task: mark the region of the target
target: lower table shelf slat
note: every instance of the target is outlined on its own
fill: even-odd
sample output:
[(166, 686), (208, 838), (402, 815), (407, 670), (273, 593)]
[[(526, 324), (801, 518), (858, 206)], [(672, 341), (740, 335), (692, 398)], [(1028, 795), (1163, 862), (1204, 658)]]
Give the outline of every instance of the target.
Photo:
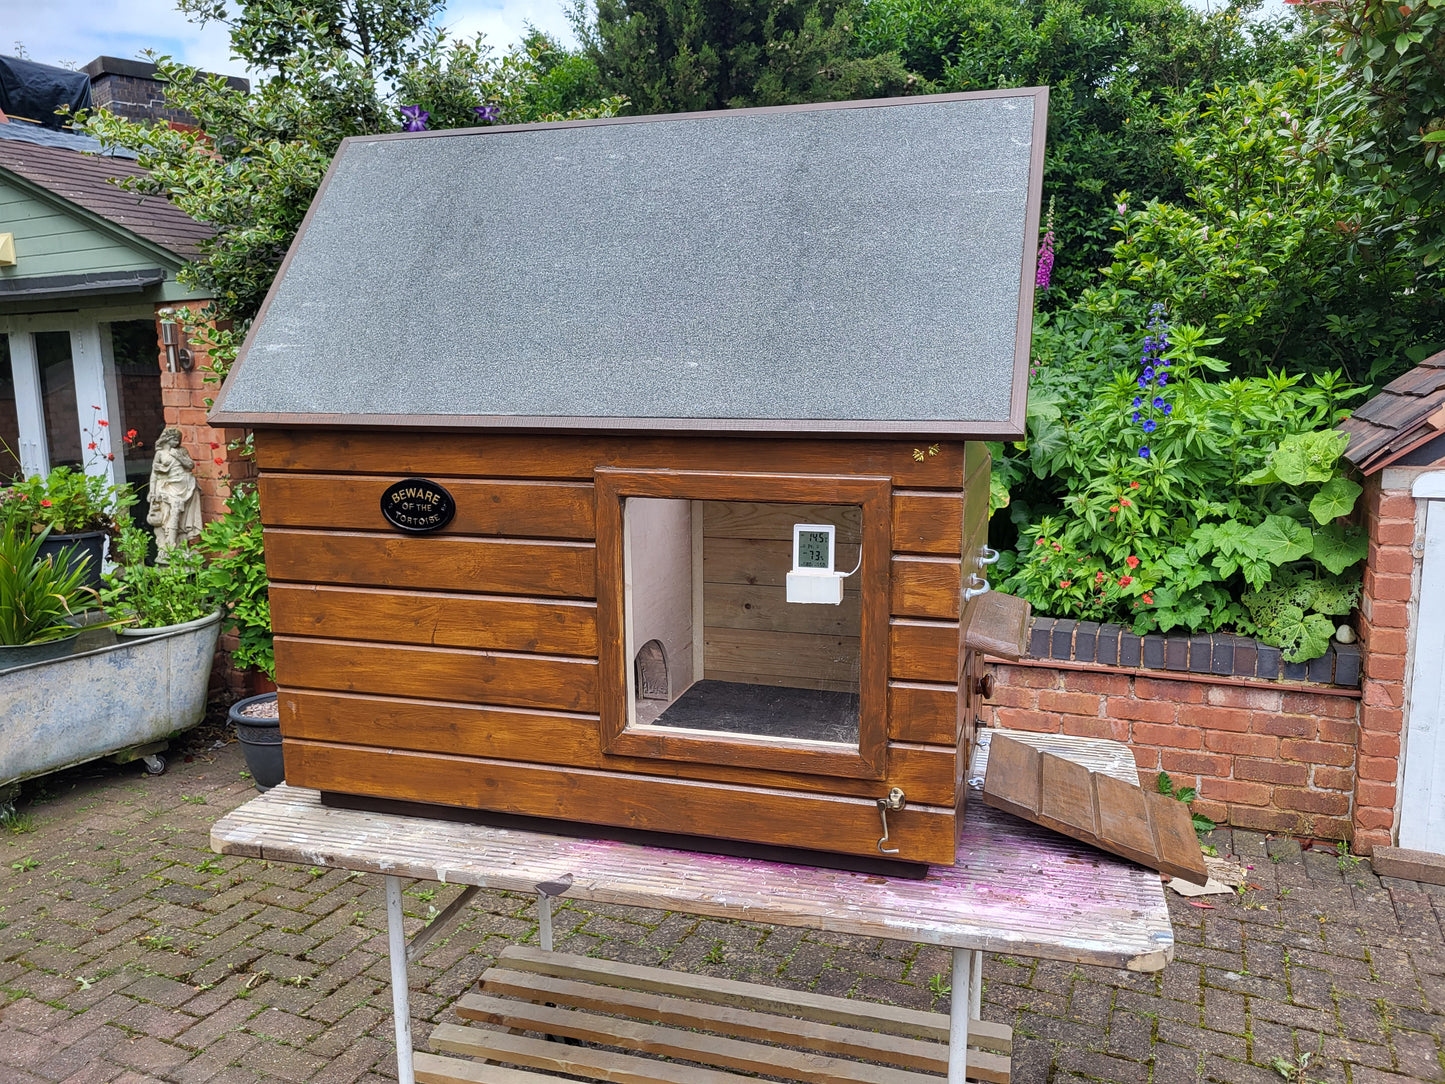
[[(500, 1063), (494, 1065), (419, 1054), (417, 1079), (424, 1084), (535, 1084), (535, 1070), (616, 1084), (734, 1084), (757, 1073), (804, 1084), (936, 1084), (947, 1070), (947, 1017), (873, 1004), (513, 946), (481, 978), (482, 993), (467, 993), (455, 1006), (460, 1017), (509, 1030), (442, 1024), (431, 1035), (433, 1050)], [(971, 1021), (968, 1079), (997, 1084), (1009, 1082), (1010, 1028)], [(880, 1025), (884, 1016), (893, 1027), (925, 1025), (937, 1038), (920, 1039), (889, 1032)], [(535, 1035), (568, 1037), (585, 1045), (549, 1041)], [(519, 1077), (505, 1076), (506, 1066), (518, 1066)]]

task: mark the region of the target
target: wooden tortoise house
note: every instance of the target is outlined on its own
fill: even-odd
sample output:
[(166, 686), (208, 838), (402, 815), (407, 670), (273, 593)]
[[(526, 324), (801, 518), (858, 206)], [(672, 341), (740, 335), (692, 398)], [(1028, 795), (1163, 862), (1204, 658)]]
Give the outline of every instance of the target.
[(288, 783), (322, 792), (856, 855), (951, 865), (983, 675), (982, 654), (1021, 651), (1024, 605), (986, 589), (989, 458), (983, 441), (1023, 434), (1047, 93), (1029, 90), (355, 138), (343, 144), (218, 400), (212, 424), (254, 428)]

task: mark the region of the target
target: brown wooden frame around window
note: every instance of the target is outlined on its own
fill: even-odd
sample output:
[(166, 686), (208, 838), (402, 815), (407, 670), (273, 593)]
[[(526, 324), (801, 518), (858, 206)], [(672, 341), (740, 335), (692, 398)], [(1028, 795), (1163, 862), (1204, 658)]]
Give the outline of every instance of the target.
[[(891, 540), (891, 478), (878, 477), (597, 468), (596, 472), (600, 715), (602, 746), (609, 754), (723, 764), (853, 778), (882, 778), (886, 766)], [(817, 743), (681, 732), (667, 733), (628, 726), (623, 527), (623, 501), (629, 497), (815, 504), (855, 505), (862, 508), (861, 619), (859, 691), (859, 744), (857, 750), (824, 749)]]

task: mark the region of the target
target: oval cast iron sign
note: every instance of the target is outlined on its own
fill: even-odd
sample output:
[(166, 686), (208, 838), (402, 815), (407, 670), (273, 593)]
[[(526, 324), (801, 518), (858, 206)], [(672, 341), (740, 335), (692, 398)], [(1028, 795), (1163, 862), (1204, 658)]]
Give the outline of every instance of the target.
[(441, 529), (451, 522), (456, 510), (455, 501), (449, 492), (437, 482), (420, 478), (407, 478), (393, 484), (383, 492), (380, 503), (381, 511), (386, 520), (398, 529), (411, 533), (423, 533)]

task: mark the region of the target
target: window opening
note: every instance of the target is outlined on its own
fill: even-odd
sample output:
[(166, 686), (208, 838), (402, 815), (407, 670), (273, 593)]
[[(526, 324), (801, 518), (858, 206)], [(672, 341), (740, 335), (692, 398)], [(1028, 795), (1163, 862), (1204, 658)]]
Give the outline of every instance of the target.
[[(858, 746), (860, 731), (861, 602), (858, 577), (841, 579), (837, 604), (790, 601), (788, 578), (794, 569), (798, 525), (816, 532), (831, 526), (838, 566), (845, 571), (859, 564), (862, 511), (859, 506), (674, 499), (633, 497), (624, 502), (626, 610), (629, 649), (638, 644), (630, 694), (629, 726)], [(662, 661), (665, 692), (658, 698), (652, 658)]]

